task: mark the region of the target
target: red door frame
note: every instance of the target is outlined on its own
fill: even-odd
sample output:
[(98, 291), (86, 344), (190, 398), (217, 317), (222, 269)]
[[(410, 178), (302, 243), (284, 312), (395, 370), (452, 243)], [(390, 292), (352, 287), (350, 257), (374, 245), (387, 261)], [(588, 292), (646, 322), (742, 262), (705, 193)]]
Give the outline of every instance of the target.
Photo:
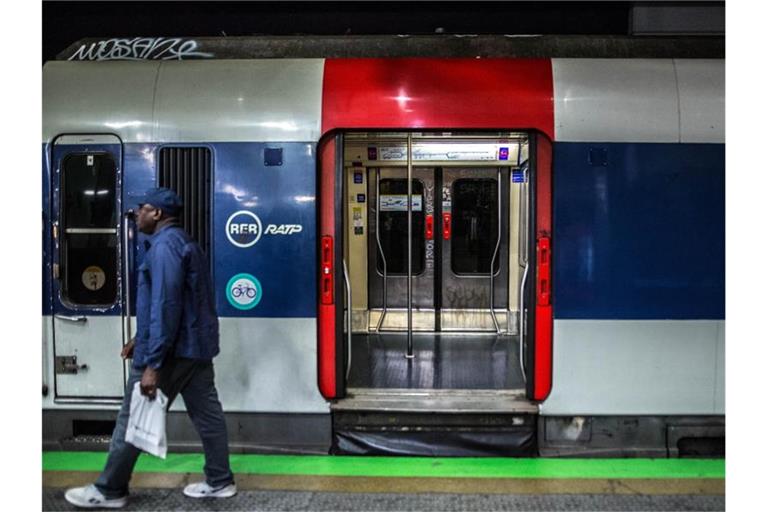
[(336, 253), (335, 242), (338, 238), (336, 226), (337, 220), (336, 197), (336, 138), (331, 136), (322, 139), (318, 149), (318, 158), (320, 166), (319, 179), (319, 199), (318, 210), (320, 214), (319, 224), (320, 258), (319, 266), (320, 272), (318, 286), (318, 383), (321, 394), (328, 399), (340, 396), (343, 390), (338, 388), (343, 384), (337, 380), (337, 361), (342, 358), (337, 357), (338, 322), (335, 301), (337, 296), (334, 257)]
[(342, 397), (344, 392), (340, 310), (336, 308), (336, 299), (341, 296), (339, 269), (342, 248), (338, 243), (342, 234), (337, 210), (341, 200), (337, 190), (337, 134), (347, 130), (515, 130), (536, 132), (536, 266), (534, 270), (536, 287), (533, 400), (544, 400), (551, 389), (552, 354), (551, 255), (551, 154), (554, 125), (552, 69), (550, 59), (441, 59), (399, 58), (395, 59), (326, 59), (325, 64), (322, 105), (322, 137), (318, 148), (319, 178), (318, 210), (319, 214), (318, 345), (318, 384), (321, 394), (328, 399)]
[(536, 135), (535, 191), (536, 227), (536, 252), (534, 274), (535, 291), (534, 350), (532, 400), (542, 401), (550, 394), (552, 381), (552, 348), (553, 326), (552, 291), (552, 243), (552, 141), (541, 133)]

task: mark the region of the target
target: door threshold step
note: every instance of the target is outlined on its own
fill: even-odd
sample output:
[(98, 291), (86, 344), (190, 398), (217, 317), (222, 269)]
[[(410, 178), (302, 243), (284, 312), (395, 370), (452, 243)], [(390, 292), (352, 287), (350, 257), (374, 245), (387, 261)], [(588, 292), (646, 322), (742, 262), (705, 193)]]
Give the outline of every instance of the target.
[(368, 388), (349, 388), (347, 398), (336, 400), (331, 405), (331, 411), (375, 411), (429, 413), (472, 414), (538, 414), (538, 406), (526, 398), (524, 390), (424, 389)]

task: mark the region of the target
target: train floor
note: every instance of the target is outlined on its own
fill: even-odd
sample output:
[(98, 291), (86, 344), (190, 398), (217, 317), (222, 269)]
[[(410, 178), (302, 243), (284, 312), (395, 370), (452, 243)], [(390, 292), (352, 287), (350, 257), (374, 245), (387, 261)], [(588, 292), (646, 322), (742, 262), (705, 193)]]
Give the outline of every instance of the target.
[[(725, 510), (725, 461), (721, 459), (557, 459), (455, 458), (232, 455), (231, 460), (239, 490), (237, 496), (224, 500), (194, 500), (181, 495), (184, 484), (202, 479), (203, 457), (199, 454), (172, 454), (165, 461), (142, 454), (135, 469), (127, 510), (283, 510), (300, 511), (319, 510), (424, 511), (479, 510)], [(98, 452), (43, 452), (42, 510), (76, 510), (64, 500), (65, 488), (91, 483), (103, 466), (107, 454)]]
[(406, 359), (407, 338), (404, 333), (383, 333), (379, 334), (355, 334), (352, 338), (352, 359), (347, 385), (352, 388), (449, 389), (522, 389), (525, 385), (519, 362), (519, 337), (503, 335), (414, 333), (412, 338), (414, 359)]

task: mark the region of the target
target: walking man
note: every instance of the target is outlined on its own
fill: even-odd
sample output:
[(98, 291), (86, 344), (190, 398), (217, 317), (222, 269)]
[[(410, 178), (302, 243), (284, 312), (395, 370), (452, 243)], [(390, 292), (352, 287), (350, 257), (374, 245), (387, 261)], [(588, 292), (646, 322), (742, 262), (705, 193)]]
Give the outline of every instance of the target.
[(179, 225), (178, 216), (182, 208), (181, 199), (169, 188), (153, 188), (140, 201), (136, 220), (139, 230), (149, 236), (145, 244), (147, 249), (143, 263), (138, 269), (136, 337), (123, 348), (122, 357), (133, 359), (124, 397), (112, 437), (106, 467), (93, 485), (68, 490), (64, 496), (69, 503), (83, 508), (121, 508), (127, 504), (129, 479), (141, 450), (125, 442), (126, 427), (129, 419), (131, 395), (136, 382), (140, 382), (141, 393), (153, 400), (159, 387), (168, 398), (168, 408), (180, 392), (188, 413), (201, 439), (205, 455), (205, 481), (188, 485), (183, 491), (185, 495), (194, 498), (216, 497), (224, 498), (236, 495), (236, 485), (229, 465), (227, 432), (223, 412), (214, 383), (213, 358), (219, 353), (219, 332), (208, 265), (201, 249)]

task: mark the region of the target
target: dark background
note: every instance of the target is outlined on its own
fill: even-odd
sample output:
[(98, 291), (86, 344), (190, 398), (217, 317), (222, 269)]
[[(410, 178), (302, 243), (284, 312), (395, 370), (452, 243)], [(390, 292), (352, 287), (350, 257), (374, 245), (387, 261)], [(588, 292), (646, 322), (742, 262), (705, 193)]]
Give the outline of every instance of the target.
[(631, 6), (637, 2), (328, 2), (59, 2), (45, 1), (42, 6), (43, 20), (43, 61), (54, 59), (56, 55), (81, 38), (196, 36), (296, 35), (433, 34), (439, 29), (448, 34), (602, 34), (625, 35), (629, 32)]

